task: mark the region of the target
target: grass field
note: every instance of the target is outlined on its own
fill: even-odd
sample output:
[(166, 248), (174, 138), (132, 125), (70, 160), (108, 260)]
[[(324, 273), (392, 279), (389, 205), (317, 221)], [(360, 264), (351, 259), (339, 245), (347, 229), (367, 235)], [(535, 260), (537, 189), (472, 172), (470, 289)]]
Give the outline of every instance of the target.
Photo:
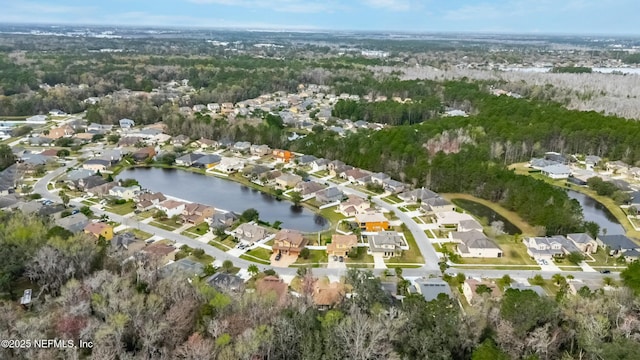
[[(413, 236), (409, 230), (404, 233), (409, 249), (402, 252), (402, 255), (385, 260), (388, 265), (396, 263), (399, 264), (420, 264), (420, 266), (424, 263), (424, 259), (421, 253)], [(401, 267), (406, 267), (405, 265)]]
[(139, 239), (145, 240), (151, 237), (153, 235), (138, 229), (134, 228), (131, 228), (127, 229), (127, 231), (132, 233)]
[(298, 257), (297, 261), (294, 263), (297, 265), (317, 265), (325, 263), (329, 262), (328, 261), (328, 256), (325, 250), (310, 250), (310, 255), (308, 259), (303, 259), (302, 257)]
[(173, 226), (166, 224), (162, 222), (156, 221), (152, 221), (148, 224), (168, 231), (172, 231), (178, 228), (180, 226)]
[(357, 247), (358, 256), (355, 258), (345, 257), (345, 261), (348, 267), (352, 264), (374, 264), (374, 261), (373, 256), (367, 254), (367, 247)]
[(536, 236), (537, 234), (535, 228), (523, 219), (516, 213), (506, 209), (500, 205), (468, 194), (456, 193), (448, 193), (446, 194), (441, 194), (444, 198), (450, 201), (454, 199), (462, 199), (472, 201), (484, 205), (505, 218), (510, 222), (521, 230), (524, 236)]
[(132, 202), (126, 202), (126, 203), (118, 205), (108, 206), (106, 208), (107, 211), (120, 215), (125, 215), (130, 213), (134, 211), (135, 209), (135, 204)]
[(397, 195), (391, 195), (386, 197), (380, 198), (384, 201), (390, 204), (395, 204), (403, 202), (400, 198), (397, 197)]
[(246, 260), (256, 262), (263, 264), (270, 264), (270, 259), (272, 252), (266, 249), (259, 247), (248, 251), (240, 256), (240, 258)]
[(192, 233), (200, 236), (204, 235), (209, 231), (209, 227), (207, 223), (203, 222), (201, 223), (193, 226), (185, 231), (186, 232)]

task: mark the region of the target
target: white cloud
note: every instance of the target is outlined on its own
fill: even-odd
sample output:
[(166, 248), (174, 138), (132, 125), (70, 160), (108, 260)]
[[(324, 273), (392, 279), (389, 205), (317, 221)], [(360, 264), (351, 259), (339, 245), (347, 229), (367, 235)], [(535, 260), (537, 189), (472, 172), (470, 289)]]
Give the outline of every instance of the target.
[(394, 11), (408, 11), (412, 9), (414, 4), (409, 0), (362, 0), (363, 3), (369, 6), (374, 8), (387, 10)]
[(300, 13), (330, 13), (346, 7), (333, 0), (324, 1), (312, 0), (314, 1), (293, 0), (187, 0), (188, 2), (205, 5), (207, 4), (242, 7), (250, 9), (254, 8), (267, 9), (279, 12)]

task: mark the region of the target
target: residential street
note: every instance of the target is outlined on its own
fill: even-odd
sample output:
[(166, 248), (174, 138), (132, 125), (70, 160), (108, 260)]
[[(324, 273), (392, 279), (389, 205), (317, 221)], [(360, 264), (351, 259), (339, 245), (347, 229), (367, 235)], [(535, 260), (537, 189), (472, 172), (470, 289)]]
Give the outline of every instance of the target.
[[(205, 253), (214, 257), (218, 263), (227, 260), (231, 260), (235, 266), (245, 269), (250, 265), (255, 264), (262, 270), (267, 269), (273, 269), (283, 276), (296, 276), (298, 267), (283, 268), (257, 264), (237, 257), (201, 241), (187, 237), (181, 234), (161, 229), (138, 220), (105, 211), (99, 205), (95, 205), (90, 208), (97, 216), (107, 215), (111, 220), (132, 228), (136, 228), (159, 237), (173, 241), (180, 244), (185, 244), (193, 248), (202, 248)], [(439, 259), (429, 239), (421, 228), (404, 212), (376, 197), (371, 199), (379, 206), (395, 213), (407, 226), (414, 236), (426, 263), (421, 268), (408, 268), (403, 270), (403, 275), (408, 278), (414, 278), (441, 275), (438, 264)], [(537, 274), (541, 274), (544, 278), (550, 278), (559, 272), (552, 271), (469, 269), (451, 269), (447, 272), (461, 272), (468, 276), (498, 278), (508, 274), (513, 278), (530, 278)], [(74, 159), (65, 165), (47, 174), (34, 185), (34, 192), (39, 194), (46, 198), (56, 202), (62, 202), (55, 192), (50, 192), (47, 188), (47, 184), (55, 178), (77, 163)], [(606, 276), (616, 278), (620, 276), (616, 273), (604, 275), (598, 272), (577, 272), (562, 271), (562, 275), (572, 275), (577, 279), (587, 280), (600, 279)], [(331, 267), (329, 268), (313, 268), (314, 275), (338, 277), (345, 274), (348, 269)], [(337, 187), (346, 194), (353, 194), (367, 199), (367, 194), (357, 190), (338, 184)], [(371, 269), (376, 275), (380, 275), (385, 269)], [(73, 200), (69, 203), (78, 206), (84, 205)]]

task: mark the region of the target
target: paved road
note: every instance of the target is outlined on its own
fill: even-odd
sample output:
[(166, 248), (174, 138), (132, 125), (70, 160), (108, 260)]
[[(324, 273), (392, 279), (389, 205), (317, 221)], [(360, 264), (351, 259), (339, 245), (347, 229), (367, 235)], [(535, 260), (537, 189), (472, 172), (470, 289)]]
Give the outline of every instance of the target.
[[(99, 216), (104, 214), (114, 221), (178, 243), (185, 244), (193, 248), (201, 248), (209, 255), (220, 261), (231, 260), (235, 266), (246, 269), (249, 265), (256, 264), (261, 270), (268, 269), (273, 269), (281, 275), (288, 276), (296, 275), (297, 268), (282, 268), (258, 264), (238, 258), (210, 245), (185, 236), (152, 226), (134, 219), (105, 211), (97, 206), (93, 206), (92, 211)], [(419, 247), (427, 263), (419, 268), (408, 268), (403, 270), (403, 277), (421, 277), (431, 275), (440, 275), (437, 255), (427, 236), (409, 216), (380, 199), (373, 198), (374, 202), (381, 207), (395, 212), (400, 219), (405, 223), (414, 236)], [(501, 270), (493, 270), (449, 269), (448, 272), (461, 272), (468, 276), (498, 278), (507, 274), (514, 278), (530, 278), (537, 274), (541, 274), (544, 278), (550, 278), (558, 272), (543, 271)], [(68, 162), (66, 166), (61, 167), (47, 174), (34, 185), (34, 192), (40, 194), (45, 198), (61, 203), (60, 197), (55, 193), (50, 192), (47, 188), (47, 184), (55, 178), (77, 163), (74, 159)], [(563, 275), (572, 275), (577, 279), (601, 279), (605, 276), (616, 278), (620, 276), (616, 273), (604, 275), (598, 272), (569, 272), (563, 271)], [(314, 268), (313, 273), (319, 276), (343, 276), (348, 269), (320, 268)], [(367, 194), (343, 185), (335, 185), (347, 194), (352, 194), (367, 198)], [(386, 270), (378, 269), (372, 269), (375, 275), (379, 275)], [(72, 205), (83, 206), (80, 202), (70, 201)]]

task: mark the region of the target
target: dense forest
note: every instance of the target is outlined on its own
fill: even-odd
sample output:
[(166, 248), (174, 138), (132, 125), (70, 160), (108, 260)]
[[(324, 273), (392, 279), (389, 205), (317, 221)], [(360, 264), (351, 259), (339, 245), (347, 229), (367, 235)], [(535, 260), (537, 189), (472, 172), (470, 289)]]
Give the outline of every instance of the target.
[[(630, 359), (640, 352), (640, 299), (632, 293), (640, 289), (640, 262), (621, 274), (626, 287), (617, 288), (605, 295), (582, 288), (576, 297), (568, 295), (565, 278), (556, 277), (558, 295), (554, 298), (541, 297), (532, 291), (506, 290), (500, 301), (482, 297), (477, 305), (463, 313), (456, 302), (444, 296), (428, 303), (419, 295), (406, 293), (407, 283), (400, 275), (376, 279), (367, 271), (349, 270), (344, 280), (355, 296), (343, 298), (333, 310), (319, 311), (312, 303), (314, 277), (311, 269), (298, 272), (298, 296), (251, 292), (257, 280), (275, 273), (254, 271), (246, 293), (214, 288), (197, 278), (187, 281), (182, 273), (164, 274), (157, 268), (159, 258), (138, 254), (133, 261), (123, 261), (128, 255), (111, 249), (108, 244), (73, 235), (42, 220), (17, 214), (0, 214), (0, 250), (7, 261), (0, 262), (4, 299), (0, 301), (0, 339), (29, 339), (50, 338), (92, 341), (93, 349), (0, 349), (0, 357), (22, 359), (74, 358), (115, 359), (421, 359), (425, 358), (490, 360), (501, 359)], [(33, 303), (27, 309), (15, 304), (15, 286), (35, 286)], [(407, 295), (402, 302), (390, 297), (381, 287), (381, 280), (397, 282), (400, 293)], [(457, 290), (464, 276), (446, 278)], [(507, 286), (511, 280), (506, 276), (498, 282)]]

